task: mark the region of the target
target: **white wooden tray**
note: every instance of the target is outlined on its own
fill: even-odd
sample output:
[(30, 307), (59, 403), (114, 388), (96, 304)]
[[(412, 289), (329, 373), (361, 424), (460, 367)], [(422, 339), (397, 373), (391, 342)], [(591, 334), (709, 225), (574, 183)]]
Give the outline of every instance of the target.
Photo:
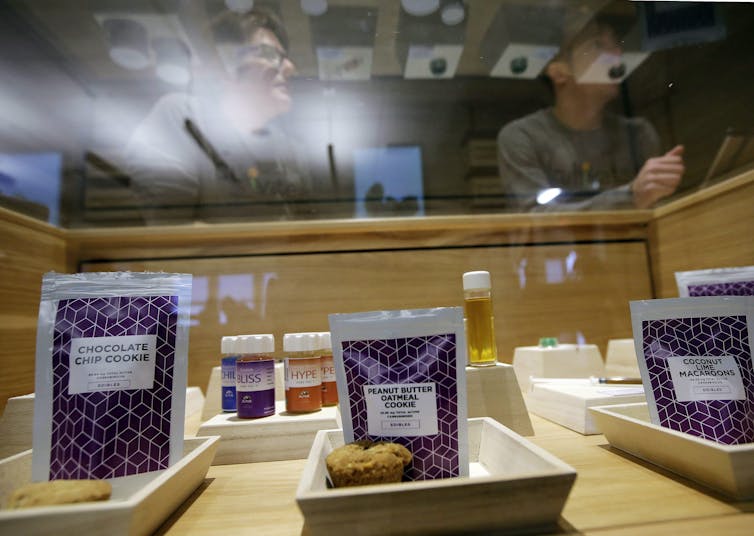
[(201, 425), (196, 435), (220, 436), (220, 441), (213, 465), (300, 459), (305, 458), (308, 454), (316, 434), (319, 430), (332, 429), (339, 426), (337, 406), (325, 407), (317, 412), (301, 414), (290, 414), (285, 411), (285, 401), (276, 401), (276, 415), (257, 419), (239, 419), (236, 413), (223, 413), (216, 415)]
[(364, 535), (407, 534), (454, 534), (485, 530), (554, 529), (576, 476), (574, 469), (504, 426), (489, 418), (468, 419), (470, 477), (331, 489), (327, 487), (325, 458), (335, 448), (343, 444), (342, 430), (318, 431), (296, 493), (297, 503), (305, 518), (305, 525), (311, 535), (354, 534)]
[(589, 407), (642, 402), (647, 400), (641, 385), (588, 385), (570, 384), (565, 381), (561, 383), (532, 383), (529, 393), (524, 393), (524, 397), (528, 410), (532, 413), (585, 435), (600, 434), (600, 429), (588, 409)]
[[(215, 437), (185, 438), (183, 459), (166, 470), (109, 480), (113, 486), (113, 495), (108, 501), (12, 510), (0, 510), (0, 534), (15, 535), (83, 534), (88, 536), (133, 535), (151, 534), (203, 481), (210, 466), (219, 438)], [(4, 504), (7, 497), (14, 489), (31, 481), (31, 465), (32, 451), (28, 450), (0, 461), (0, 504)]]
[(612, 446), (683, 476), (717, 490), (735, 499), (754, 499), (754, 443), (735, 445), (725, 445), (660, 426), (651, 423), (646, 403), (590, 408), (608, 441)]
[(604, 376), (604, 365), (599, 348), (593, 344), (558, 344), (557, 347), (542, 348), (538, 346), (516, 347), (514, 351), (513, 365), (521, 390), (525, 392), (529, 390), (531, 377), (548, 378), (580, 378), (592, 376)]

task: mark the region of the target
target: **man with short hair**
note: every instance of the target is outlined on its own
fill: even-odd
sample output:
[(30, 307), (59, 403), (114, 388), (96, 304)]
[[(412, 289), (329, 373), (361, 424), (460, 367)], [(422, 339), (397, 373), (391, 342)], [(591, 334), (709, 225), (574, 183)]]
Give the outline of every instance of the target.
[(611, 54), (619, 58), (621, 51), (613, 28), (604, 20), (596, 17), (562, 47), (558, 54), (547, 66), (544, 74), (555, 96), (554, 105), (507, 124), (498, 134), (498, 162), (504, 190), (517, 210), (548, 211), (575, 210), (598, 210), (620, 208), (649, 208), (675, 191), (684, 173), (683, 146), (677, 146), (660, 156), (658, 136), (649, 122), (640, 118), (627, 118), (607, 111), (606, 107), (619, 93), (619, 85), (615, 83), (588, 83), (578, 81), (601, 54)]
[(289, 200), (299, 198), (310, 189), (308, 172), (291, 140), (274, 124), (274, 120), (290, 110), (291, 100), (288, 83), (296, 68), (287, 54), (288, 41), (284, 28), (276, 15), (267, 10), (253, 9), (238, 22), (244, 41), (228, 47), (232, 51), (225, 62), (230, 73), (223, 78), (215, 74), (201, 79), (190, 93), (170, 93), (160, 98), (134, 132), (126, 150), (127, 168), (135, 189), (144, 200), (144, 216), (147, 221), (242, 218), (276, 219), (290, 216)]

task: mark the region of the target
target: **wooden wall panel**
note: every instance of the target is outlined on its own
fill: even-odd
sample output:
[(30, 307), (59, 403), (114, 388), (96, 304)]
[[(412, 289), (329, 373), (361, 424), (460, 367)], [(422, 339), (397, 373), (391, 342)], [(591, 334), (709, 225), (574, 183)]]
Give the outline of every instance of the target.
[(0, 393), (0, 411), (4, 406), (8, 397), (34, 392), (34, 368), (36, 341), (36, 333), (42, 274), (52, 270), (64, 272), (69, 270), (66, 242), (63, 231), (0, 208), (0, 302), (3, 306), (0, 310)]
[(645, 246), (641, 241), (624, 242), (565, 245), (476, 247), (367, 252), (270, 255), (184, 260), (162, 260), (83, 264), (84, 270), (159, 270), (194, 273), (195, 279), (193, 295), (193, 324), (190, 334), (189, 384), (205, 387), (211, 368), (219, 363), (220, 336), (243, 333), (274, 333), (280, 350), (283, 332), (328, 330), (328, 313), (388, 309), (462, 305), (461, 275), (465, 271), (484, 268), (492, 273), (497, 334), (501, 360), (511, 362), (514, 346), (536, 344), (540, 336), (557, 336), (564, 342), (575, 342), (578, 337), (599, 345), (604, 352), (607, 339), (629, 337), (631, 330), (628, 300), (652, 297)]
[(754, 170), (740, 176), (709, 188), (674, 204), (657, 210), (649, 228), (650, 252), (656, 297), (678, 297), (678, 291), (674, 275), (676, 271), (682, 271), (721, 267), (754, 265)]

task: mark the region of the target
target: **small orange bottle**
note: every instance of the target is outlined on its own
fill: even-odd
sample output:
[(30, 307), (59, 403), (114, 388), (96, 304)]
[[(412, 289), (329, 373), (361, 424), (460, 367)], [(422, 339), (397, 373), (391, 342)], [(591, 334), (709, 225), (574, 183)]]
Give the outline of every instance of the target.
[(319, 350), (321, 354), (322, 386), (322, 406), (333, 406), (338, 404), (338, 395), (330, 332), (319, 332)]
[(322, 406), (321, 355), (317, 352), (319, 336), (315, 333), (290, 333), (283, 336), (283, 348), (285, 356), (285, 382), (286, 410), (290, 413), (305, 413), (319, 411)]

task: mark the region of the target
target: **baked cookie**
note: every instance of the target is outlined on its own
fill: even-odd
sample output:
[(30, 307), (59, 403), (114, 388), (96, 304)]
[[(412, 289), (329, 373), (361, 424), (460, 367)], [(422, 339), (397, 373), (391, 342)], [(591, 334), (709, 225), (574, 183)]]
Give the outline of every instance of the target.
[(5, 505), (6, 509), (14, 509), (50, 505), (56, 505), (105, 500), (109, 499), (113, 488), (109, 482), (102, 480), (54, 480), (47, 482), (38, 482), (25, 485), (15, 490), (8, 498)]
[(334, 487), (341, 487), (383, 483), (400, 482), (402, 478), (404, 467), (410, 463), (413, 455), (404, 446), (395, 443), (362, 441), (357, 441), (335, 449), (326, 457), (326, 465)]

